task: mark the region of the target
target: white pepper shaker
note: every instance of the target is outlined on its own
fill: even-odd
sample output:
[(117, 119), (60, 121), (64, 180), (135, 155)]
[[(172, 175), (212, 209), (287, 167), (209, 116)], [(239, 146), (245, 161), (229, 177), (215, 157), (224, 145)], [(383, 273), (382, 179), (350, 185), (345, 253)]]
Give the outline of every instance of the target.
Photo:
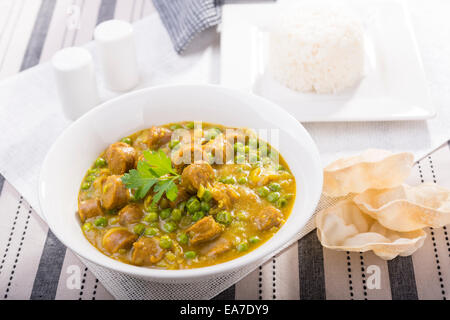
[(137, 85), (139, 81), (139, 76), (133, 28), (131, 24), (127, 22), (119, 20), (108, 20), (98, 25), (93, 33), (102, 67), (106, 85), (113, 91), (128, 91)]
[(58, 93), (65, 116), (71, 120), (75, 120), (98, 104), (100, 102), (92, 57), (89, 51), (83, 48), (77, 47), (70, 47), (58, 51), (52, 58), (52, 62)]

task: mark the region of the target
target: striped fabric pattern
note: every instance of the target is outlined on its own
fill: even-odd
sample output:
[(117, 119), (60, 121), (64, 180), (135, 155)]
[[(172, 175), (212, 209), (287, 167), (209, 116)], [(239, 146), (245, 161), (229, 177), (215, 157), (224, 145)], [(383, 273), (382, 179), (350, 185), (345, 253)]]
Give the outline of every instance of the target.
[(220, 6), (222, 1), (216, 0), (173, 0), (169, 1), (163, 0), (153, 0), (154, 5), (160, 16), (162, 21), (168, 32), (173, 44), (174, 48), (177, 53), (182, 53), (193, 38), (202, 31), (208, 28), (216, 25), (220, 22), (221, 14)]
[[(428, 236), (423, 247), (410, 257), (400, 257), (390, 261), (383, 261), (370, 252), (363, 253), (338, 252), (322, 248), (315, 233), (311, 233), (249, 274), (243, 279), (220, 294), (214, 299), (407, 299), (450, 299), (450, 253), (449, 226), (439, 229), (426, 229)], [(115, 299), (74, 254), (58, 241), (45, 224), (17, 191), (0, 175), (0, 299)], [(134, 21), (156, 12), (151, 0), (2, 0), (0, 4), (0, 80), (49, 59), (53, 53), (63, 47), (82, 44), (92, 39), (93, 28), (99, 23), (112, 18)], [(413, 184), (431, 182), (450, 187), (450, 145), (446, 144), (416, 164), (408, 183)]]

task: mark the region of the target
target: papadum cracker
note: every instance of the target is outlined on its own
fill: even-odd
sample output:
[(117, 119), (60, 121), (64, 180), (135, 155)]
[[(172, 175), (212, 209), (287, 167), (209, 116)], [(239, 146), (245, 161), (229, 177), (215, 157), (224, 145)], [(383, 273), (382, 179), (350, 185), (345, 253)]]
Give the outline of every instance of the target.
[(376, 220), (366, 214), (351, 200), (343, 200), (333, 206), (319, 212), (316, 217), (317, 233), (320, 241), (324, 247), (331, 249), (344, 251), (363, 252), (371, 250), (377, 255), (383, 259), (389, 260), (394, 258), (399, 255), (404, 256), (410, 255), (422, 246), (426, 237), (426, 233), (422, 229), (409, 232), (399, 232), (388, 229), (384, 227)]
[(375, 149), (370, 149), (359, 155), (337, 160), (328, 165), (324, 170), (324, 178), (323, 193), (330, 197), (339, 197), (344, 196), (350, 193), (360, 193), (370, 188), (379, 189), (394, 187), (401, 184), (409, 175), (414, 163), (414, 156), (410, 153), (393, 153), (388, 151)]
[(393, 188), (377, 190), (370, 189), (354, 197), (354, 202), (361, 210), (375, 219), (383, 226), (392, 230), (406, 232), (428, 227), (438, 228), (450, 223), (450, 190), (431, 183), (427, 183), (412, 187), (405, 184)]

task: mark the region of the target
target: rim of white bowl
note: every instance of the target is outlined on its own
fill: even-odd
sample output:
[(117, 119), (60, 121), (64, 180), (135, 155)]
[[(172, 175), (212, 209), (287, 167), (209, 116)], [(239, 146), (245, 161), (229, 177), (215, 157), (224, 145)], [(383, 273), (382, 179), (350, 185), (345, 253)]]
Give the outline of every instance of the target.
[(267, 99), (248, 92), (213, 84), (172, 84), (168, 85), (161, 85), (144, 88), (127, 93), (106, 101), (102, 103), (85, 114), (69, 125), (59, 136), (52, 145), (46, 155), (40, 171), (38, 189), (39, 197), (39, 204), (43, 217), (56, 237), (68, 248), (72, 250), (78, 255), (88, 260), (97, 265), (136, 277), (145, 278), (150, 278), (167, 282), (173, 281), (180, 282), (179, 280), (186, 279), (187, 281), (224, 274), (228, 274), (239, 269), (242, 269), (248, 266), (264, 259), (284, 248), (306, 224), (312, 216), (319, 201), (322, 189), (323, 175), (321, 169), (319, 175), (320, 179), (316, 192), (311, 192), (315, 197), (309, 200), (312, 206), (311, 212), (304, 219), (304, 223), (297, 228), (296, 232), (269, 246), (267, 244), (272, 238), (247, 254), (225, 262), (209, 266), (197, 268), (177, 270), (172, 270), (156, 269), (133, 265), (118, 261), (108, 257), (99, 251), (98, 254), (108, 258), (108, 263), (104, 263), (86, 255), (73, 248), (60, 237), (60, 232), (48, 220), (44, 208), (44, 204), (42, 184), (48, 158), (59, 143), (70, 131), (86, 118), (90, 117), (94, 114), (100, 112), (111, 104), (124, 99), (128, 99), (129, 96), (141, 94), (142, 92), (153, 91), (178, 87), (220, 90), (243, 96), (247, 96), (256, 101), (258, 100), (270, 105), (279, 112), (297, 122), (300, 130), (304, 133), (308, 141), (308, 149), (310, 149), (312, 158), (319, 164), (321, 163), (320, 156), (316, 145), (310, 135), (306, 130), (301, 123), (297, 121), (294, 117), (275, 103)]

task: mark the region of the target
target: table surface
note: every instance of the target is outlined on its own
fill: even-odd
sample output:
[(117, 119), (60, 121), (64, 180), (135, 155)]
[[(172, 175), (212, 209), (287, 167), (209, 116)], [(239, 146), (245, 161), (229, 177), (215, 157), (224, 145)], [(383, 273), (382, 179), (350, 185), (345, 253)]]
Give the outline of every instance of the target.
[[(390, 261), (381, 260), (371, 252), (361, 253), (338, 252), (322, 248), (314, 231), (216, 297), (221, 299), (450, 299), (450, 252), (449, 229), (445, 227), (440, 229), (427, 228), (427, 238), (423, 247), (410, 257), (399, 257)], [(58, 241), (45, 224), (14, 188), (0, 176), (0, 299), (114, 299), (74, 254)], [(0, 81), (21, 71), (48, 60), (55, 52), (63, 47), (83, 44), (91, 40), (94, 28), (100, 22), (114, 18), (129, 21), (135, 21), (156, 12), (150, 0), (1, 0), (0, 5)], [(417, 163), (408, 182), (413, 184), (431, 181), (450, 188), (450, 149), (448, 143)]]

